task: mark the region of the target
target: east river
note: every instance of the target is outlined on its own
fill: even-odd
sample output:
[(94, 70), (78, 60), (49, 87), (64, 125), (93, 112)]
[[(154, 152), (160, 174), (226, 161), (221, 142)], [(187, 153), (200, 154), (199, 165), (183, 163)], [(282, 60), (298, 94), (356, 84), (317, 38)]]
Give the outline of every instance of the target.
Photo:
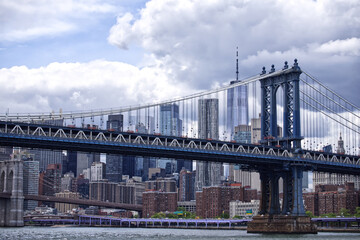
[(320, 232), (314, 235), (276, 235), (248, 234), (243, 230), (211, 230), (179, 229), (160, 229), (138, 228), (111, 228), (89, 227), (24, 227), (22, 228), (0, 228), (0, 239), (12, 240), (19, 239), (23, 240), (32, 239), (59, 239), (63, 240), (78, 239), (98, 239), (109, 240), (114, 239), (118, 240), (125, 239), (154, 239), (159, 240), (192, 239), (196, 240), (215, 239), (249, 239), (253, 240), (260, 239), (314, 239), (347, 240), (360, 239), (360, 233), (332, 233)]

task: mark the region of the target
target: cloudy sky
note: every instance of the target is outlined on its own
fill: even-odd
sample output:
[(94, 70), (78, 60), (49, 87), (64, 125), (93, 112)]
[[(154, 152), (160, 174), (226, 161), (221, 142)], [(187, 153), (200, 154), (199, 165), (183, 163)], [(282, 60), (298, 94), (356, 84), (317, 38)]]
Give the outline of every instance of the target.
[(201, 1), (183, 0), (61, 0), (0, 0), (0, 113), (11, 112), (42, 112), (57, 111), (61, 108), (65, 111), (116, 107), (182, 96), (228, 82), (235, 78), (235, 50), (239, 48), (240, 79), (258, 74), (263, 66), (269, 67), (273, 63), (278, 70), (285, 60), (292, 62), (295, 57), (299, 60), (300, 67), (355, 104), (360, 106), (360, 2), (356, 0), (318, 0), (279, 1), (271, 0), (262, 1), (218, 0)]

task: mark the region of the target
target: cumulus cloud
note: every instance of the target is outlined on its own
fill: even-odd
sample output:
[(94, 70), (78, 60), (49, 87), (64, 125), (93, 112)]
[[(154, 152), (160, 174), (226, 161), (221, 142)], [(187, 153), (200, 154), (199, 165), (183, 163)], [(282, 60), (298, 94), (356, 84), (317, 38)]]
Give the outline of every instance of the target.
[(60, 1), (54, 0), (47, 1), (37, 0), (22, 0), (14, 1), (0, 0), (0, 42), (20, 42), (44, 36), (49, 36), (58, 35), (62, 33), (72, 31), (80, 28), (80, 22), (83, 27), (86, 22), (91, 22), (97, 14), (113, 13), (118, 10), (114, 5), (98, 0), (64, 0)]
[(163, 68), (170, 79), (191, 83), (196, 88), (208, 88), (216, 82), (226, 82), (235, 77), (235, 48), (239, 46), (240, 66), (240, 76), (245, 77), (259, 73), (263, 65), (268, 66), (274, 63), (279, 69), (285, 60), (291, 61), (295, 58), (299, 59), (300, 66), (306, 69), (333, 89), (340, 89), (341, 93), (356, 103), (360, 101), (359, 96), (353, 85), (360, 86), (356, 78), (360, 73), (359, 47), (360, 31), (360, 2), (355, 0), (351, 1), (337, 1), (327, 0), (313, 1), (309, 0), (289, 1), (274, 0), (266, 1), (239, 1), (235, 0), (223, 1), (219, 0), (207, 1), (186, 0), (182, 1), (170, 0), (150, 0), (140, 12), (137, 18), (129, 13), (120, 15), (111, 30), (108, 39), (110, 43), (124, 49), (133, 44), (139, 44), (148, 53), (143, 64), (148, 66), (155, 63)]
[(0, 96), (0, 111), (4, 113), (9, 106), (11, 112), (49, 112), (53, 110), (58, 111), (61, 107), (64, 111), (77, 110), (100, 109), (146, 103), (173, 98), (176, 96), (182, 96), (184, 92), (192, 91), (183, 83), (174, 84), (169, 82), (166, 76), (162, 70), (157, 68), (138, 68), (125, 63), (98, 60), (86, 63), (52, 63), (44, 67), (31, 69), (24, 66), (19, 66), (0, 69), (0, 84), (2, 87), (2, 93)]

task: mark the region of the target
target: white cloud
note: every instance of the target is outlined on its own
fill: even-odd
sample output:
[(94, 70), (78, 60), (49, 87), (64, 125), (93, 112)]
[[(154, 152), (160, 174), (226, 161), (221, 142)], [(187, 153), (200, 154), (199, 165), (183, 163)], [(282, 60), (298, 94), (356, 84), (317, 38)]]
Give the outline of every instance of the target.
[(168, 81), (164, 73), (159, 68), (144, 68), (140, 69), (131, 65), (124, 63), (101, 60), (98, 60), (86, 63), (52, 63), (45, 67), (30, 69), (24, 66), (19, 66), (0, 69), (0, 84), (2, 87), (2, 93), (0, 96), (0, 111), (4, 113), (9, 106), (11, 112), (49, 112), (53, 110), (57, 111), (61, 108), (65, 111), (73, 110), (94, 109), (101, 109), (113, 107), (127, 106), (131, 104), (136, 104), (152, 102), (156, 100), (172, 99), (177, 96), (181, 96), (186, 92), (190, 91), (188, 87), (182, 83), (175, 84)]
[(41, 0), (20, 0), (14, 1), (0, 0), (0, 42), (11, 42), (24, 41), (44, 36), (50, 36), (57, 35), (77, 29), (80, 29), (80, 22), (82, 28), (87, 23), (93, 23), (95, 18), (100, 14), (113, 13), (120, 10), (109, 3), (103, 2), (99, 0), (60, 0), (62, 1), (52, 0), (47, 1)]
[[(318, 77), (333, 88), (339, 89), (359, 83), (353, 78), (360, 74), (359, 66), (358, 41), (360, 37), (360, 2), (355, 0), (351, 1), (340, 1), (325, 0), (313, 1), (309, 0), (289, 1), (276, 0), (264, 1), (239, 1), (235, 0), (223, 1), (219, 0), (207, 1), (185, 0), (181, 1), (171, 0), (151, 0), (145, 6), (137, 19), (129, 13), (119, 16), (117, 24), (112, 27), (108, 39), (110, 43), (125, 49), (132, 44), (140, 44), (148, 54), (144, 62), (145, 66), (155, 63), (163, 68), (171, 80), (188, 82), (198, 88), (208, 88), (215, 82), (224, 82), (235, 78), (235, 66), (234, 62), (236, 45), (239, 47), (240, 65), (240, 76), (245, 77), (259, 73), (263, 65), (270, 66), (273, 62), (277, 68), (282, 67), (284, 60), (291, 62), (298, 57), (300, 65)], [(360, 98), (352, 86), (344, 91), (353, 102), (360, 101)]]
[(350, 38), (348, 39), (340, 40), (330, 41), (321, 45), (315, 49), (315, 52), (324, 53), (334, 54), (345, 55), (355, 56), (359, 57), (360, 55), (360, 38)]

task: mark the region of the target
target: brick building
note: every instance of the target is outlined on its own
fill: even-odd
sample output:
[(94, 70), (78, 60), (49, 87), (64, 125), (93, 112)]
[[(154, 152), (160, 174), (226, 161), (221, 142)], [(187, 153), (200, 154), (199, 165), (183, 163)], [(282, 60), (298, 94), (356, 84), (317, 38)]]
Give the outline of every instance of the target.
[(203, 218), (214, 218), (224, 213), (229, 214), (229, 202), (238, 200), (245, 202), (249, 202), (254, 199), (257, 199), (257, 190), (241, 187), (241, 184), (230, 184), (230, 186), (208, 187), (203, 188), (203, 190), (201, 193), (200, 191), (196, 192), (196, 215)]
[(148, 181), (145, 182), (145, 190), (153, 190), (167, 192), (177, 192), (176, 180), (173, 178), (157, 178), (156, 180), (152, 180)]
[(350, 210), (351, 213), (354, 213), (356, 207), (359, 206), (359, 196), (360, 192), (355, 190), (354, 183), (347, 183), (339, 185), (322, 184), (315, 187), (315, 193), (307, 193), (303, 194), (304, 202), (305, 207), (307, 211), (311, 211), (315, 216), (319, 216), (323, 214), (335, 213), (335, 214), (339, 213), (342, 208)]
[(177, 200), (178, 196), (176, 192), (168, 192), (152, 191), (148, 191), (143, 193), (143, 217), (147, 218), (150, 217), (156, 213), (161, 212), (175, 212), (177, 209)]

